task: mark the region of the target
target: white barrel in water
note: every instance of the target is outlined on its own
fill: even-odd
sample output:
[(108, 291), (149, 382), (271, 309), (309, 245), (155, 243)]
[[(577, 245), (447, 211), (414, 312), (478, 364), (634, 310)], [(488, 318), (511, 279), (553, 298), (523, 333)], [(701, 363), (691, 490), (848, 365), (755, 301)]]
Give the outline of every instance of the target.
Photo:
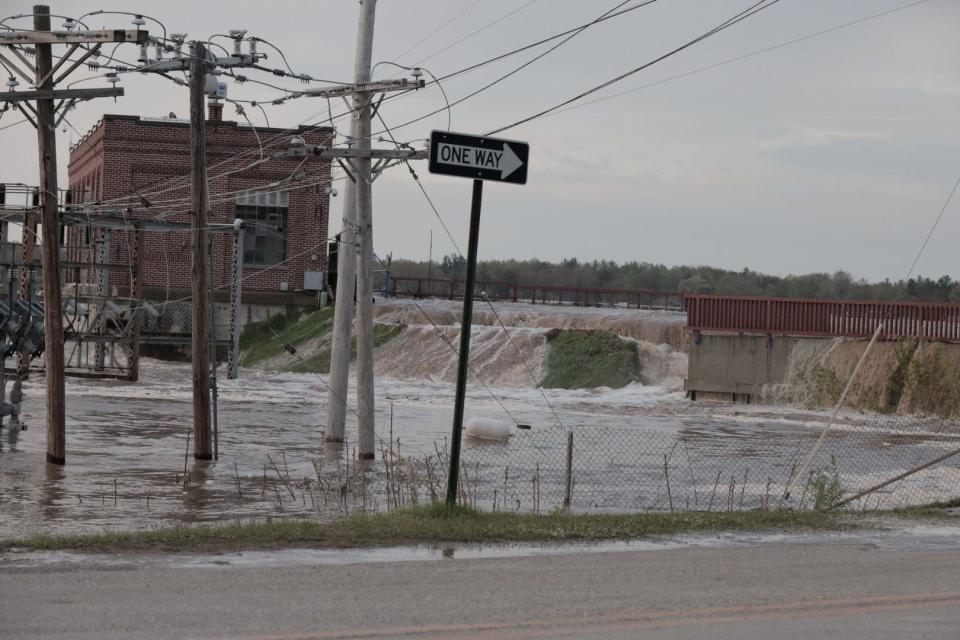
[(512, 423), (494, 419), (478, 417), (472, 417), (465, 423), (464, 432), (468, 437), (485, 440), (500, 441), (507, 441), (510, 437), (512, 433)]

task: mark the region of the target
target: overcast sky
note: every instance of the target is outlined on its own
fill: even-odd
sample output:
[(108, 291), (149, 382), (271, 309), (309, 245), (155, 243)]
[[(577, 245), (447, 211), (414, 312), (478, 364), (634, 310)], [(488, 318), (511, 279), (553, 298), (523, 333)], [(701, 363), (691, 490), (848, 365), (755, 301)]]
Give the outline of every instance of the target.
[[(782, 0), (773, 7), (588, 99), (639, 89), (628, 94), (545, 117), (501, 134), (532, 145), (528, 185), (486, 185), (480, 243), (480, 258), (609, 259), (746, 268), (782, 275), (842, 269), (870, 280), (903, 278), (960, 173), (960, 38), (960, 2), (930, 0), (886, 16), (674, 80), (660, 81), (907, 4), (909, 0)], [(593, 27), (500, 84), (452, 109), (452, 130), (481, 134), (528, 116), (664, 54), (753, 4), (753, 0), (663, 0)], [(440, 76), (591, 20), (618, 4), (617, 0), (379, 0), (373, 60), (418, 63)], [(170, 33), (185, 32), (193, 39), (241, 27), (282, 47), (293, 69), (333, 81), (351, 80), (358, 5), (352, 1), (123, 2), (111, 3), (50, 2), (53, 13), (79, 14), (99, 9), (144, 11), (162, 21)], [(375, 249), (379, 255), (426, 259), (432, 229), (434, 259), (455, 250), (408, 172), (400, 166), (384, 174), (374, 186)], [(188, 116), (188, 91), (157, 76), (124, 75), (125, 98), (88, 101), (69, 114), (70, 124), (83, 133), (105, 113)], [(466, 250), (470, 181), (429, 174), (423, 161), (417, 171), (459, 246)], [(960, 195), (947, 211), (917, 268), (921, 274), (960, 277)], [(37, 183), (36, 133), (26, 124), (0, 130), (0, 181)], [(504, 74), (546, 49), (547, 45), (442, 83), (451, 102)], [(433, 88), (383, 104), (382, 115), (392, 127), (442, 106), (442, 93)], [(266, 108), (272, 127), (322, 122), (328, 109), (324, 100), (305, 98)], [(399, 140), (427, 138), (431, 129), (447, 127), (446, 112), (394, 132)], [(230, 98), (274, 98), (275, 90), (230, 85)], [(58, 131), (61, 186), (66, 183), (67, 144), (78, 134)], [(90, 27), (129, 26), (130, 16), (90, 17)], [(0, 0), (3, 15), (29, 12), (30, 4)], [(333, 199), (331, 228), (340, 220), (341, 198)], [(380, 65), (377, 77), (392, 77), (397, 71)], [(20, 119), (15, 112), (7, 112), (0, 127)], [(265, 124), (260, 110), (250, 113), (255, 125)], [(279, 56), (272, 55), (266, 64), (280, 66)], [(119, 53), (133, 60), (133, 46)], [(79, 86), (104, 86), (99, 79)]]

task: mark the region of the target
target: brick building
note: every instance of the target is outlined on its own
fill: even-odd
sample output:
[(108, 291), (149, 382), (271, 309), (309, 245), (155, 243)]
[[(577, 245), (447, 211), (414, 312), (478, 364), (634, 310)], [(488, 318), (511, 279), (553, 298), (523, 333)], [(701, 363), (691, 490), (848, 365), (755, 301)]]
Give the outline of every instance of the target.
[[(246, 220), (243, 303), (278, 306), (301, 305), (314, 301), (326, 268), (331, 161), (319, 158), (275, 159), (276, 152), (287, 148), (294, 134), (303, 137), (308, 144), (329, 146), (333, 129), (310, 127), (294, 131), (274, 128), (258, 128), (219, 119), (220, 106), (212, 105), (206, 125), (211, 224), (232, 224), (236, 217)], [(94, 223), (99, 215), (189, 223), (191, 158), (189, 121), (172, 118), (149, 118), (121, 115), (107, 115), (70, 150), (68, 182), (74, 204), (87, 204)], [(146, 231), (143, 269), (146, 299), (168, 301), (189, 296), (192, 252), (189, 231)], [(70, 263), (91, 264), (91, 269), (77, 269), (68, 282), (94, 283), (102, 272), (93, 266), (100, 261), (122, 265), (130, 263), (133, 231), (101, 229), (94, 224), (67, 227), (64, 259)], [(224, 301), (231, 281), (233, 241), (230, 233), (214, 233), (211, 272), (218, 301)], [(125, 295), (130, 276), (121, 269), (109, 273), (109, 290)]]

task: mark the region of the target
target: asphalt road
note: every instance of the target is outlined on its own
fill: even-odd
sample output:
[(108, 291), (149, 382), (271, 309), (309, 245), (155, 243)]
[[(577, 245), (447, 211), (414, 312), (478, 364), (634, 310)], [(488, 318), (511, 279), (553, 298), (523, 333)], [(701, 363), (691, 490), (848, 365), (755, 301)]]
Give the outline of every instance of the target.
[(960, 638), (960, 549), (953, 538), (936, 547), (890, 549), (857, 541), (825, 544), (766, 544), (755, 547), (684, 547), (653, 551), (578, 552), (564, 555), (288, 566), (253, 566), (168, 564), (147, 559), (124, 565), (88, 561), (72, 567), (59, 564), (0, 565), (0, 637), (7, 639), (232, 638), (266, 640), (345, 638), (630, 638), (843, 639)]

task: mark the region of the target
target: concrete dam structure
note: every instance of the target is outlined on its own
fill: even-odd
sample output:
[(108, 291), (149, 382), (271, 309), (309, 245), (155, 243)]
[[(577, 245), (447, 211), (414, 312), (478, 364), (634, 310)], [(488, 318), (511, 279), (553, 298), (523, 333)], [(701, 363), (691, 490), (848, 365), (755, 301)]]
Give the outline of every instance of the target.
[[(882, 398), (890, 383), (886, 380), (905, 358), (896, 354), (896, 345), (906, 340), (916, 343), (915, 352), (924, 345), (934, 344), (951, 356), (960, 342), (960, 304), (827, 300), (689, 295), (685, 297), (688, 338), (688, 373), (684, 386), (691, 399), (719, 398), (739, 402), (797, 400), (796, 395), (806, 392), (834, 395), (833, 388), (850, 373), (856, 355), (861, 353), (879, 326), (881, 342), (871, 360), (877, 381), (870, 393)], [(906, 354), (906, 362), (913, 356), (912, 352)]]

